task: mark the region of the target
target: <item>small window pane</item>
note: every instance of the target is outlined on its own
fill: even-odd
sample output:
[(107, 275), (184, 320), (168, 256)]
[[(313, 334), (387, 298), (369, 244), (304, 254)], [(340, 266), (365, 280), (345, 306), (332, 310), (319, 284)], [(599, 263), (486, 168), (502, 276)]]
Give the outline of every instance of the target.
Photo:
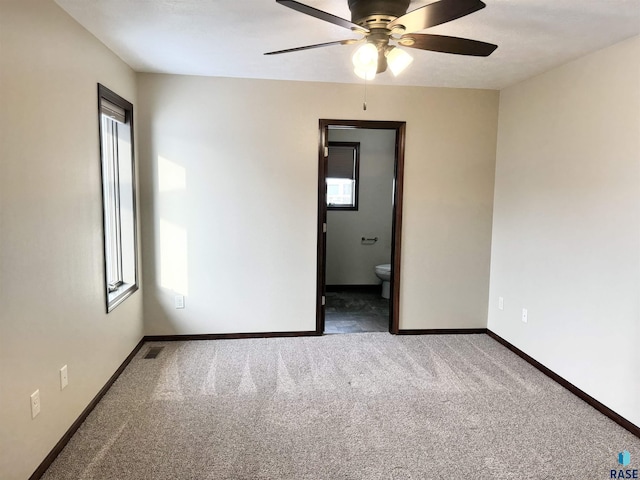
[(327, 202), (329, 206), (338, 207), (353, 207), (355, 202), (355, 181), (353, 180), (341, 178), (327, 178)]

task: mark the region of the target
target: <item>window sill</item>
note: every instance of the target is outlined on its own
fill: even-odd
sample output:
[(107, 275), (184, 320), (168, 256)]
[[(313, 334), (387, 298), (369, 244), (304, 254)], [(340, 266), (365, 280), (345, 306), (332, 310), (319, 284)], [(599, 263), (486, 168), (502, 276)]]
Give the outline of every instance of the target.
[(114, 309), (119, 305), (127, 298), (133, 294), (134, 292), (138, 290), (138, 285), (134, 283), (124, 283), (117, 288), (117, 289), (113, 291), (108, 293), (107, 300), (107, 313), (111, 312)]
[(358, 207), (356, 206), (341, 206), (329, 205), (328, 207), (327, 205), (327, 210), (332, 211), (330, 210), (339, 211), (358, 211)]

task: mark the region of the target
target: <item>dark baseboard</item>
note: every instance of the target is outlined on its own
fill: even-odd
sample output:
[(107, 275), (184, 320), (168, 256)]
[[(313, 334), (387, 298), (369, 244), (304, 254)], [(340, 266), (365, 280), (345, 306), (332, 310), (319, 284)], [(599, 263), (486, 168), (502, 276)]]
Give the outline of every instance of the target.
[(640, 438), (640, 427), (632, 423), (568, 381), (516, 347), (492, 331), (487, 329), (487, 334), (492, 338), (510, 350), (537, 369), (549, 377), (594, 408), (636, 436)]
[(350, 284), (348, 285), (325, 285), (325, 292), (350, 292), (373, 293), (381, 293), (382, 284)]
[(144, 339), (142, 339), (97, 394), (70, 427), (29, 478), (29, 480), (37, 480), (41, 478), (70, 440), (79, 428), (110, 388), (124, 370), (135, 356), (141, 349), (144, 343)]
[(487, 328), (461, 328), (459, 329), (402, 329), (398, 330), (398, 335), (433, 335), (456, 334), (487, 334)]
[(313, 336), (322, 335), (315, 331), (295, 331), (291, 332), (266, 332), (244, 333), (205, 334), (166, 335), (149, 335), (144, 337), (142, 341), (151, 342), (163, 341), (167, 342), (172, 341), (211, 340), (239, 339), (256, 338), (294, 337), (309, 336)]

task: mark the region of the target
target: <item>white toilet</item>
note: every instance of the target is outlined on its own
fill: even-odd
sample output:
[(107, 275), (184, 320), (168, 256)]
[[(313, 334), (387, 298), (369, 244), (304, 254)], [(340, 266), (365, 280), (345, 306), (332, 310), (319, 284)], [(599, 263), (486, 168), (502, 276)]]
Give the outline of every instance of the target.
[(390, 288), (391, 268), (391, 264), (383, 264), (375, 266), (375, 273), (382, 281), (382, 292), (381, 296), (386, 299), (390, 299)]

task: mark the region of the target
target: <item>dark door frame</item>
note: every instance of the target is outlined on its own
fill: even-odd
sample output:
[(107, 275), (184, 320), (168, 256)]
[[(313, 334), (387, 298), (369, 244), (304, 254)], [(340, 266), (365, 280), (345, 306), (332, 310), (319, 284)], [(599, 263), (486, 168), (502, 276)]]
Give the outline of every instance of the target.
[(361, 129), (378, 129), (395, 130), (396, 135), (394, 174), (392, 234), (392, 262), (389, 331), (393, 334), (398, 334), (399, 328), (400, 266), (401, 252), (402, 218), (404, 162), (406, 130), (406, 122), (392, 121), (339, 120), (319, 119), (319, 137), (318, 156), (319, 160), (318, 181), (318, 226), (317, 261), (317, 282), (316, 335), (323, 335), (325, 323), (326, 267), (326, 225), (327, 217), (326, 194), (326, 155), (328, 144), (328, 131), (330, 127)]

